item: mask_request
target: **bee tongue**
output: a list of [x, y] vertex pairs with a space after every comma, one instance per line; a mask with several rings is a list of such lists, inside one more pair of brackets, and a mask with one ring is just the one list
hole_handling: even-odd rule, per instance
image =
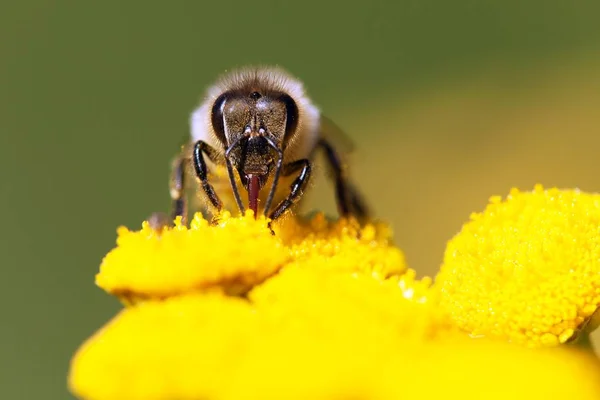
[[258, 175], [254, 174], [247, 174], [248, 182], [248, 189], [249, 207], [254, 213], [255, 218], [257, 218], [258, 210], [258, 199], [260, 187], [259, 183], [259, 179]]

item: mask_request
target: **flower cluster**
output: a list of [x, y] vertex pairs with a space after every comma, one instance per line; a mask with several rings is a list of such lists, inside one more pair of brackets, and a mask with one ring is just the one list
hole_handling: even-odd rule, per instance
[[539, 185], [531, 192], [522, 193], [514, 189], [505, 201], [495, 196], [483, 213], [473, 215], [458, 234], [448, 243], [443, 264], [436, 280], [441, 294], [440, 306], [448, 312], [459, 327], [473, 335], [499, 336], [515, 342], [531, 346], [554, 345], [577, 339], [582, 330], [594, 328], [597, 324], [595, 317], [600, 306], [600, 195], [585, 194], [577, 190], [544, 189]]
[[274, 235], [263, 218], [223, 214], [214, 226], [197, 214], [188, 228], [177, 221], [174, 227], [155, 231], [146, 222], [138, 232], [119, 228], [117, 246], [104, 258], [95, 283], [124, 302], [124, 310], [80, 347], [72, 361], [68, 384], [75, 395], [84, 400], [317, 399], [427, 399], [432, 398], [495, 399], [600, 398], [600, 364], [591, 353], [558, 344], [584, 337], [596, 324], [600, 302], [600, 196], [571, 191], [536, 187], [532, 193], [513, 190], [505, 201], [494, 197], [485, 212], [475, 215], [449, 243], [441, 270], [433, 284], [430, 278], [417, 279], [415, 272], [407, 267], [402, 251], [391, 243], [391, 231], [383, 224], [360, 225], [352, 220], [329, 221], [321, 214], [307, 220], [292, 216], [274, 225]]

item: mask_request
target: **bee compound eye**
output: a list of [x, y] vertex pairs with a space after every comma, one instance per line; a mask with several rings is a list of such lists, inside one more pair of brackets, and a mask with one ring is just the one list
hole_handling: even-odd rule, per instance
[[290, 95], [286, 94], [282, 94], [280, 97], [280, 101], [284, 103], [286, 110], [286, 124], [285, 131], [284, 144], [292, 137], [295, 132], [298, 125], [299, 112], [298, 107], [294, 99]]
[[218, 139], [223, 143], [227, 142], [225, 135], [224, 122], [224, 118], [223, 111], [226, 103], [229, 97], [229, 93], [225, 92], [218, 97], [213, 104], [211, 112], [211, 122], [215, 133]]

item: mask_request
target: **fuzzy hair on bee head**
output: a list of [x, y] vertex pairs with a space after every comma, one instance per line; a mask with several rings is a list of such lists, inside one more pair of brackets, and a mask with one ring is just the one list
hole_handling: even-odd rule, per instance
[[194, 142], [200, 140], [205, 141], [220, 151], [224, 151], [223, 144], [219, 141], [212, 125], [211, 116], [212, 107], [219, 96], [228, 91], [259, 91], [268, 96], [269, 92], [278, 93], [287, 93], [294, 101], [298, 110], [298, 121], [296, 130], [290, 139], [286, 151], [288, 160], [307, 157], [319, 137], [320, 113], [318, 109], [307, 96], [302, 82], [291, 75], [286, 71], [278, 67], [258, 67], [248, 66], [225, 73], [209, 88], [201, 104], [193, 112], [190, 119], [191, 137]]

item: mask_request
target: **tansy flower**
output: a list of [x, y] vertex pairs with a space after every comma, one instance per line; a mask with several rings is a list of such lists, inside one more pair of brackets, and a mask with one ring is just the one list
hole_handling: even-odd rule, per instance
[[492, 197], [490, 203], [483, 213], [473, 214], [470, 220], [448, 244], [440, 274], [436, 277], [436, 286], [440, 292], [442, 307], [459, 327], [472, 335], [497, 336], [532, 346], [553, 345], [573, 340], [583, 329], [591, 330], [596, 323], [592, 320], [600, 305], [600, 195], [583, 193], [577, 190], [544, 189], [539, 185], [531, 192], [523, 192], [513, 189], [507, 199]]
[[200, 290], [216, 289], [235, 294], [243, 293], [275, 272], [290, 258], [289, 252], [278, 238], [272, 235], [263, 218], [257, 220], [250, 214], [240, 218], [232, 218], [225, 212], [217, 227], [212, 226], [198, 213], [191, 222], [189, 228], [182, 225], [178, 218], [174, 227], [157, 232], [145, 221], [140, 231], [131, 231], [124, 227], [118, 229], [117, 247], [107, 254], [96, 277], [96, 284], [110, 293], [118, 296], [128, 303], [137, 299], [160, 298]]
[[275, 273], [286, 264], [295, 263], [306, 264], [313, 268], [323, 268], [329, 271], [362, 272], [376, 275], [382, 278], [403, 273], [407, 270], [403, 253], [389, 243], [391, 232], [385, 225], [369, 225], [362, 227], [350, 220], [328, 221], [323, 214], [318, 214], [308, 222], [290, 217], [275, 227], [277, 235], [272, 234], [263, 217], [255, 219], [250, 212], [243, 217], [233, 219], [228, 212], [221, 215], [217, 226], [212, 226], [198, 213], [187, 228], [177, 220], [174, 227], [156, 231], [145, 221], [140, 231], [131, 231], [123, 227], [118, 230], [117, 247], [107, 254], [96, 277], [97, 285], [128, 303], [141, 299], [160, 298], [201, 290], [220, 290], [230, 294], [242, 294]]
[[[96, 284], [125, 300], [128, 306], [79, 348], [71, 363], [69, 389], [82, 400], [139, 400], [412, 399], [456, 398], [465, 399], [542, 399], [555, 398], [600, 399], [600, 368], [596, 358], [571, 348], [531, 349], [501, 341], [468, 338], [458, 312], [453, 312], [452, 296], [464, 301], [463, 293], [468, 292], [483, 306], [478, 312], [486, 314], [489, 294], [476, 288], [479, 283], [497, 279], [498, 265], [486, 266], [478, 283], [474, 279], [455, 293], [463, 281], [445, 259], [444, 269], [432, 287], [430, 278], [417, 279], [415, 272], [406, 267], [403, 252], [391, 244], [391, 231], [383, 224], [360, 225], [350, 220], [329, 221], [320, 214], [309, 220], [292, 217], [274, 225], [274, 236], [264, 220], [250, 215], [235, 218], [225, 213], [214, 226], [197, 215], [188, 228], [179, 223], [158, 233], [145, 222], [139, 232], [120, 228], [116, 247], [104, 258]], [[493, 212], [506, 231], [525, 229], [516, 222], [520, 213], [548, 212], [551, 208], [543, 201], [505, 214]], [[555, 217], [556, 236], [583, 241], [578, 224], [565, 224]], [[535, 290], [536, 278], [544, 282], [545, 275], [537, 270], [524, 268], [522, 274], [531, 274], [524, 290]], [[491, 222], [475, 233], [483, 239], [478, 255], [490, 250], [484, 236], [496, 232]], [[576, 221], [590, 214], [588, 201], [572, 202]], [[571, 297], [584, 307], [590, 300], [588, 291], [582, 290]], [[575, 253], [570, 259], [575, 270], [586, 264], [576, 257], [591, 257], [590, 253]], [[563, 289], [553, 288], [555, 294], [574, 289], [568, 281]], [[518, 248], [528, 235], [506, 244]], [[550, 198], [562, 198], [572, 192], [556, 192]], [[523, 310], [510, 309], [516, 319]], [[556, 254], [569, 254], [570, 246]], [[473, 306], [464, 306], [467, 316]], [[492, 258], [490, 264], [504, 260]], [[467, 259], [476, 258], [465, 251]], [[585, 219], [582, 226], [590, 228]]]
[[160, 301], [149, 301], [126, 309], [82, 347], [73, 360], [70, 384], [73, 391], [82, 398], [90, 400], [221, 399], [417, 399], [451, 398], [472, 399], [538, 399], [559, 398], [596, 399], [600, 392], [599, 370], [593, 359], [569, 349], [556, 349], [536, 352], [507, 344], [473, 340], [449, 334], [444, 338], [435, 338], [430, 335], [435, 326], [423, 304], [415, 304], [392, 293], [391, 286], [384, 288], [375, 301], [360, 295], [362, 286], [369, 295], [380, 282], [372, 277], [364, 276], [356, 281], [338, 275], [333, 280], [342, 288], [331, 294], [324, 289], [334, 287], [333, 282], [314, 294], [318, 298], [326, 293], [323, 309], [306, 302], [307, 293], [294, 304], [291, 298], [253, 306], [250, 302], [217, 294], [191, 294]]
[[291, 264], [303, 268], [324, 269], [328, 272], [360, 272], [370, 274], [382, 278], [405, 273], [407, 269], [403, 252], [399, 249], [391, 245], [391, 231], [386, 224], [372, 224], [362, 227], [354, 220], [342, 219], [333, 222], [327, 220], [323, 214], [318, 214], [307, 221], [296, 218], [289, 218], [285, 220], [277, 231], [284, 242], [289, 248], [291, 255]]

